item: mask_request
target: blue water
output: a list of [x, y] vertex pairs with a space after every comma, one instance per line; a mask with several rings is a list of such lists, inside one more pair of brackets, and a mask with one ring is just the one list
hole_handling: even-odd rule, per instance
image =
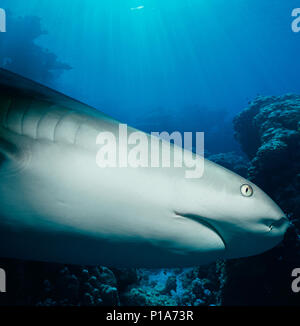
[[[147, 131], [178, 129], [185, 131], [204, 130], [207, 134], [208, 148], [212, 153], [238, 149], [232, 138], [231, 118], [258, 95], [279, 95], [292, 92], [300, 93], [299, 73], [300, 69], [300, 35], [291, 31], [292, 9], [299, 6], [299, 1], [291, 0], [133, 0], [2, 0], [0, 6], [9, 12], [6, 35], [0, 33], [0, 43], [4, 49], [17, 52], [12, 70], [40, 81], [89, 104], [93, 105], [112, 116]], [[43, 72], [37, 63], [32, 69], [30, 63], [39, 59], [30, 56], [30, 48], [23, 47], [20, 52], [17, 45], [30, 33], [34, 44], [56, 55], [59, 61], [73, 68], [62, 73], [54, 79], [42, 79]], [[34, 16], [40, 18], [40, 27], [48, 33], [34, 35], [36, 25], [16, 31], [12, 17]], [[0, 54], [0, 62], [3, 66], [6, 60]]]

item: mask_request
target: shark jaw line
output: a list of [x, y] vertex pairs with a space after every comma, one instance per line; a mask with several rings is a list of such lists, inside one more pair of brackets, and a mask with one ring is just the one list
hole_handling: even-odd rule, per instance
[[177, 212], [179, 211], [174, 211], [175, 215], [184, 218], [189, 219], [195, 221], [200, 224], [206, 227], [212, 231], [219, 237], [222, 242], [224, 246], [224, 250], [226, 251], [227, 247], [226, 241], [225, 240], [221, 233], [209, 222], [208, 223], [207, 218], [204, 217], [199, 215], [194, 214], [182, 213]]

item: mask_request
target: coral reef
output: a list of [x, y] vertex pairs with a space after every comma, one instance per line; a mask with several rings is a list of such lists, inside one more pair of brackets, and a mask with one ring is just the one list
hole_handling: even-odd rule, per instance
[[138, 270], [138, 276], [139, 282], [131, 285], [121, 296], [121, 300], [124, 305], [143, 305], [152, 306], [161, 305], [166, 306], [181, 305], [185, 306], [212, 305], [219, 305], [221, 300], [220, 296], [221, 292], [221, 279], [218, 275], [222, 275], [224, 264], [220, 262], [196, 268], [151, 270], [143, 269]]
[[[16, 260], [10, 260], [1, 259], [1, 266], [9, 272], [8, 287], [7, 293], [0, 298], [0, 305], [27, 305], [50, 306], [116, 306], [120, 305], [118, 285], [118, 281], [113, 272], [106, 267], [93, 267], [55, 264], [51, 263], [31, 262], [27, 262]], [[127, 286], [132, 282], [132, 278], [127, 278]], [[124, 276], [122, 281], [125, 282]]]
[[217, 276], [224, 274], [224, 263], [220, 262], [202, 267], [183, 269], [160, 269], [156, 270], [142, 269], [113, 269], [114, 271], [106, 267], [95, 267], [29, 262], [1, 259], [1, 266], [9, 271], [10, 279], [8, 285], [8, 293], [0, 297], [0, 305], [26, 305], [49, 306], [138, 306], [167, 306], [182, 305], [186, 306], [209, 305], [220, 305], [221, 299], [222, 277]]
[[300, 174], [300, 96], [290, 94], [280, 97], [259, 97], [252, 103], [234, 119], [234, 127], [236, 131], [236, 136], [246, 154], [252, 162], [248, 170], [248, 178], [264, 189], [275, 201], [279, 203], [284, 210], [291, 215], [297, 227], [299, 227], [299, 220], [294, 217], [299, 217], [300, 211], [300, 196], [299, 192], [300, 186], [299, 178]]
[[207, 156], [208, 159], [242, 176], [246, 177], [247, 175], [248, 170], [249, 166], [249, 163], [248, 159], [239, 155], [234, 152], [229, 152], [227, 153], [221, 153]]
[[0, 59], [0, 67], [10, 70], [23, 75], [36, 81], [49, 84], [53, 83], [63, 72], [72, 69], [69, 65], [60, 61], [56, 55], [48, 50], [38, 45], [35, 41], [41, 36], [48, 33], [42, 28], [40, 18], [33, 16], [16, 17], [7, 12], [7, 15], [10, 22], [10, 28], [9, 33], [5, 33], [1, 34], [0, 47], [1, 58]]
[[279, 97], [258, 97], [243, 111], [234, 119], [234, 126], [236, 133], [236, 138], [251, 161], [247, 174], [248, 178], [267, 192], [281, 207], [289, 217], [291, 221], [291, 226], [282, 244], [265, 254], [253, 257], [226, 262], [226, 280], [223, 293], [223, 304], [228, 305], [234, 304], [245, 305], [251, 304], [260, 305], [299, 304], [299, 299], [292, 292], [290, 286], [291, 280], [290, 276], [293, 269], [298, 267], [300, 259], [299, 241], [300, 219], [300, 199], [299, 195], [300, 185], [299, 179], [300, 167], [300, 96], [290, 94]]

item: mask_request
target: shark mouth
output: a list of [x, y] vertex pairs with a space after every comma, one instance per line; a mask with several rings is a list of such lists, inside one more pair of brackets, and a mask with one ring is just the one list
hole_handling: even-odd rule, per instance
[[198, 223], [212, 231], [217, 235], [222, 242], [225, 250], [226, 250], [227, 246], [226, 242], [224, 238], [217, 228], [209, 222], [207, 218], [194, 214], [184, 214], [177, 212], [175, 212], [176, 215], [180, 217], [192, 220]]

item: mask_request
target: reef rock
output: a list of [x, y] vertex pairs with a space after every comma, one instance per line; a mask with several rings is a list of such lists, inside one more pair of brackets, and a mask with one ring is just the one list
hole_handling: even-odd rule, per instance
[[245, 157], [243, 157], [234, 152], [230, 152], [226, 153], [222, 153], [211, 155], [210, 154], [207, 158], [212, 161], [230, 170], [235, 172], [240, 175], [245, 177], [247, 174], [249, 166], [249, 160]]
[[300, 301], [291, 290], [291, 273], [294, 268], [299, 267], [300, 255], [299, 245], [300, 233], [300, 134], [300, 96], [288, 94], [284, 96], [258, 97], [234, 119], [235, 137], [240, 143], [243, 150], [250, 160], [250, 166], [247, 172], [247, 177], [269, 194], [285, 212], [292, 222], [284, 240], [279, 246], [264, 254], [254, 257], [230, 261], [226, 262], [226, 279], [223, 291], [223, 304], [257, 305], [296, 304]]
[[[300, 172], [300, 96], [296, 95], [287, 95], [279, 97], [259, 97], [252, 103], [234, 119], [235, 134], [243, 149], [251, 161], [251, 165], [248, 171], [248, 178], [260, 186], [281, 205], [283, 209], [294, 217], [299, 216], [300, 210], [299, 192], [300, 188], [299, 176]], [[297, 225], [300, 221], [295, 221]]]

